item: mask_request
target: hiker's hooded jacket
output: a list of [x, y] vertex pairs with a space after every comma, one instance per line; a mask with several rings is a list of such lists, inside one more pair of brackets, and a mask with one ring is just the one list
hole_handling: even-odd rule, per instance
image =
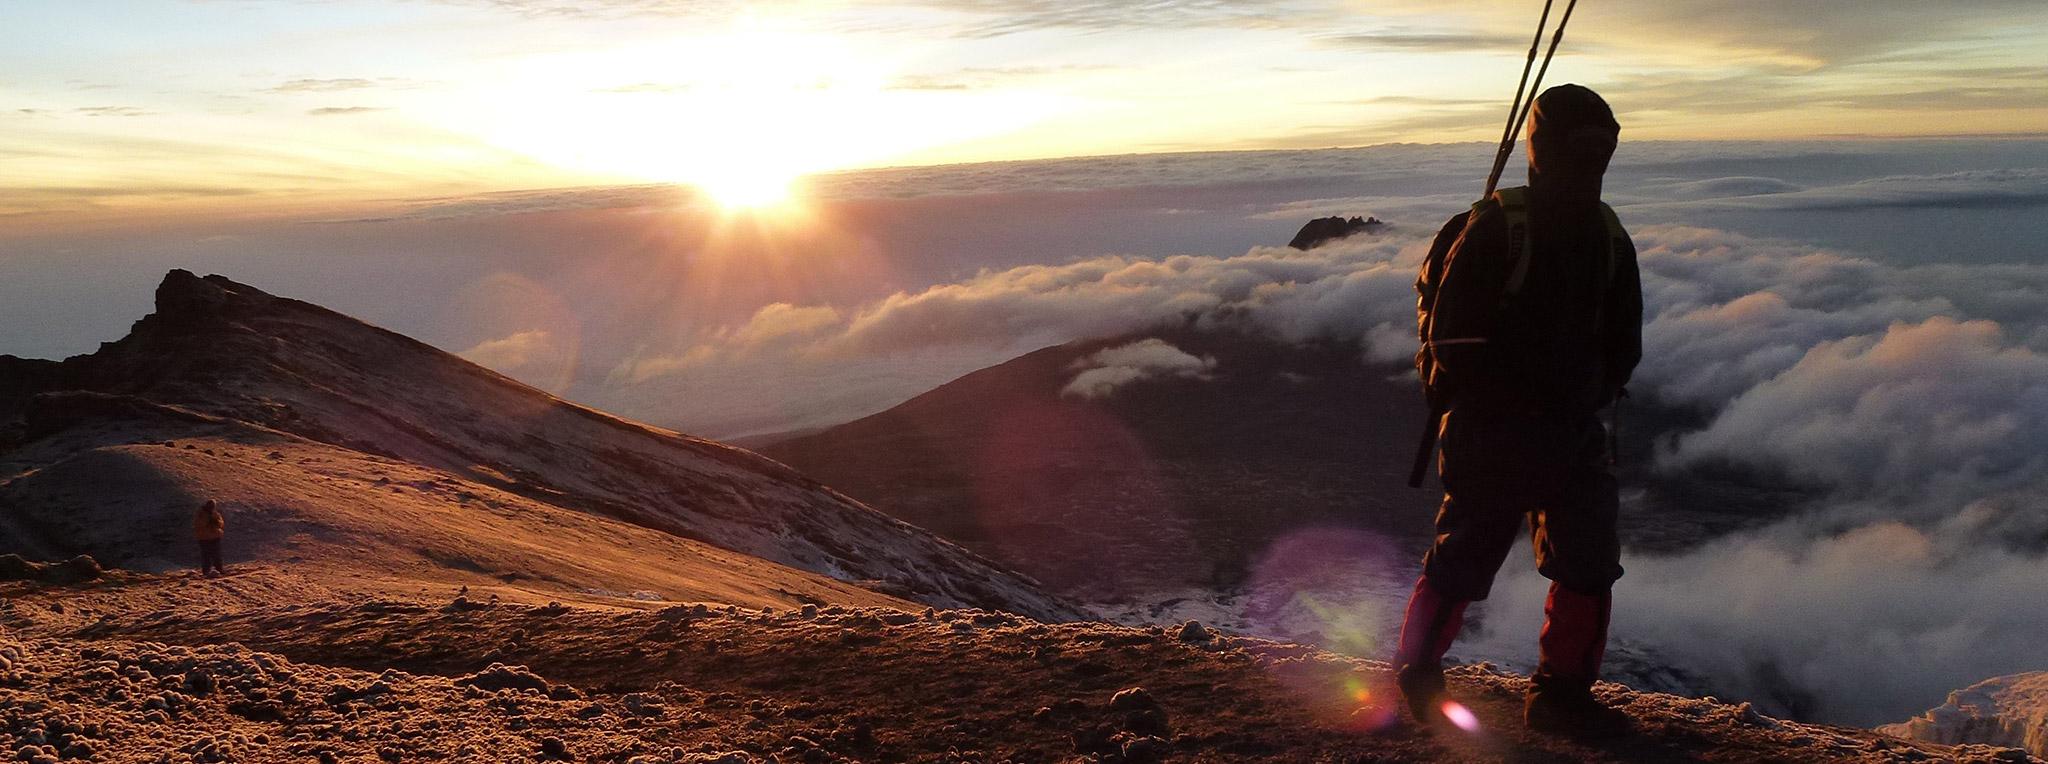
[[215, 508], [201, 508], [195, 512], [193, 523], [194, 539], [201, 541], [211, 541], [223, 539], [225, 523], [223, 515]]
[[[1455, 237], [1439, 284], [1427, 340], [1435, 359], [1431, 386], [1447, 392], [1451, 407], [1543, 411], [1569, 416], [1592, 413], [1612, 401], [1629, 379], [1641, 356], [1642, 294], [1635, 250], [1624, 233], [1614, 242], [1611, 272], [1608, 255], [1610, 234], [1598, 202], [1598, 181], [1613, 147], [1575, 145], [1567, 139], [1579, 125], [1614, 125], [1612, 114], [1597, 97], [1588, 102], [1558, 97], [1537, 103], [1530, 132], [1531, 162], [1527, 273], [1519, 291], [1511, 297], [1504, 294], [1512, 264], [1507, 216], [1498, 204], [1486, 204], [1450, 220], [1438, 236]], [[1555, 192], [1565, 181], [1545, 182], [1545, 175], [1593, 177], [1591, 191]]]

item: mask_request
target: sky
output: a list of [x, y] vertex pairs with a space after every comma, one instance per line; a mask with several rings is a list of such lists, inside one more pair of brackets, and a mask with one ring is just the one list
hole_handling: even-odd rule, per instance
[[[736, 204], [779, 198], [795, 177], [837, 169], [1171, 151], [1321, 147], [1485, 139], [1496, 134], [1541, 6], [1526, 0], [1264, 0], [1169, 2], [946, 0], [723, 2], [716, 0], [108, 0], [93, 2], [23, 0], [0, 7], [0, 209], [0, 226], [99, 226], [112, 216], [289, 214], [385, 199], [623, 183], [684, 183]], [[1585, 82], [1611, 97], [1634, 139], [1739, 139], [2033, 133], [2047, 126], [2048, 6], [2032, 0], [1774, 2], [1770, 0], [1642, 0], [1580, 7], [1548, 80]]]

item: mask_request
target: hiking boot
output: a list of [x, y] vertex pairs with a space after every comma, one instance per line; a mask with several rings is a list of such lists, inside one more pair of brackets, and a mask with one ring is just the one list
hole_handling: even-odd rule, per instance
[[1445, 694], [1446, 685], [1441, 665], [1424, 665], [1402, 666], [1396, 673], [1396, 683], [1413, 717], [1418, 723], [1431, 724], [1443, 719], [1441, 707]]
[[1602, 738], [1626, 735], [1633, 729], [1632, 719], [1627, 713], [1601, 703], [1589, 690], [1576, 687], [1548, 687], [1533, 682], [1525, 697], [1525, 724], [1531, 731], [1585, 738]]
[[1396, 682], [1415, 720], [1420, 723], [1429, 724], [1443, 719], [1441, 708], [1445, 686], [1441, 661], [1462, 627], [1467, 602], [1445, 598], [1425, 577], [1419, 577], [1406, 609], [1397, 650], [1392, 662], [1396, 669]]

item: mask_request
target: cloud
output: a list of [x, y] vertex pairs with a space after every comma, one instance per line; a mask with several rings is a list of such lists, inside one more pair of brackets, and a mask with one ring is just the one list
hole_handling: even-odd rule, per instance
[[1412, 321], [1412, 298], [1401, 300], [1414, 278], [1407, 264], [1420, 253], [1401, 254], [1418, 243], [1412, 235], [1355, 238], [1306, 253], [1284, 248], [1257, 248], [1237, 257], [1174, 256], [1159, 260], [1110, 256], [1056, 266], [1029, 266], [979, 275], [964, 281], [891, 296], [853, 313], [838, 334], [825, 340], [831, 349], [844, 353], [873, 353], [934, 344], [1005, 342], [1021, 336], [1059, 340], [1104, 336], [1189, 319], [1220, 325], [1252, 324], [1293, 340], [1330, 335], [1358, 337], [1382, 323]]
[[559, 392], [568, 385], [575, 361], [574, 341], [549, 330], [531, 329], [484, 341], [457, 353], [462, 358], [512, 377], [530, 381], [551, 392]]
[[[2048, 611], [2048, 557], [2004, 548], [1977, 533], [1877, 520], [1845, 531], [1813, 537], [1784, 532], [1728, 540], [1686, 556], [1630, 560], [1632, 581], [1621, 588], [1619, 631], [1654, 641], [1735, 692], [1797, 715], [1865, 726], [1902, 719], [1941, 702], [1947, 692], [1984, 678], [2040, 668], [2039, 631]], [[1966, 524], [2002, 511], [1988, 502], [1962, 508], [1955, 523]]]
[[1200, 0], [1171, 3], [1133, 3], [1116, 0], [928, 0], [905, 4], [971, 15], [979, 18], [961, 28], [960, 34], [971, 37], [991, 37], [1053, 29], [1100, 31], [1127, 29], [1181, 29], [1189, 27], [1281, 28], [1294, 26], [1309, 18], [1327, 18], [1339, 5], [1315, 0]]
[[1896, 324], [1917, 325], [1937, 317], [1991, 321], [2042, 351], [2043, 316], [2048, 316], [2048, 267], [2025, 265], [1891, 265], [1841, 255], [1817, 248], [1683, 226], [1661, 226], [1637, 232], [1647, 304], [1652, 312], [1644, 331], [1645, 358], [1637, 373], [1636, 387], [1668, 401], [1716, 409], [1793, 368], [1814, 349], [1832, 342], [1881, 337]]
[[531, 330], [517, 333], [504, 337], [485, 341], [459, 353], [464, 358], [478, 364], [499, 369], [524, 365], [533, 359], [535, 354], [550, 346], [550, 334], [543, 330]]
[[841, 316], [838, 310], [828, 306], [797, 306], [787, 303], [774, 303], [758, 309], [747, 322], [723, 338], [742, 346], [754, 348], [807, 338], [839, 323]]
[[402, 200], [383, 214], [370, 217], [310, 221], [323, 224], [443, 220], [576, 210], [603, 209], [636, 209], [650, 207], [676, 207], [695, 198], [691, 192], [675, 185], [658, 184], [652, 185], [497, 192], [451, 197], [431, 197]]
[[72, 110], [76, 113], [87, 116], [102, 117], [129, 117], [148, 116], [156, 113], [141, 108], [128, 106], [94, 106], [92, 107], [79, 107]]
[[981, 88], [985, 85], [946, 75], [919, 75], [913, 74], [898, 77], [888, 85], [889, 89], [898, 90], [929, 91], [961, 91]]
[[1102, 350], [1076, 362], [1072, 367], [1079, 371], [1061, 391], [1062, 396], [1095, 399], [1109, 397], [1118, 387], [1142, 380], [1164, 378], [1207, 379], [1218, 363], [1214, 357], [1198, 357], [1157, 338], [1149, 338], [1128, 344]]
[[1789, 193], [1804, 190], [1801, 186], [1776, 178], [1748, 176], [1735, 176], [1696, 180], [1653, 182], [1632, 188], [1628, 192], [1658, 198], [1689, 200], [1710, 199]]
[[1469, 32], [1442, 32], [1401, 29], [1329, 35], [1314, 38], [1319, 42], [1330, 45], [1368, 49], [1389, 49], [1454, 53], [1477, 52], [1489, 53], [1526, 51], [1530, 38], [1526, 36]]
[[361, 114], [389, 110], [383, 107], [347, 106], [349, 107], [322, 107], [309, 110], [307, 114], [313, 116], [331, 116]]
[[307, 78], [289, 80], [269, 89], [270, 92], [288, 93], [311, 92], [335, 92], [373, 88], [385, 81], [360, 78], [342, 78], [320, 79]]
[[[1811, 67], [1880, 59], [1936, 41], [1970, 39], [2040, 21], [2048, 12], [2031, 0], [1971, 0], [1967, 2], [1931, 4], [1909, 0], [1815, 0], [1797, 5], [1760, 0], [1666, 0], [1662, 2], [1620, 4], [1583, 9], [1572, 18], [1572, 33], [1580, 40], [1592, 39], [1644, 48], [1705, 48], [1725, 51], [1724, 60], [1747, 58], [1782, 65]], [[1535, 19], [1526, 5], [1508, 0], [1415, 0], [1407, 3], [1385, 3], [1436, 17], [1463, 17], [1489, 29], [1529, 30]]]
[[616, 94], [630, 94], [653, 93], [660, 94], [682, 92], [693, 89], [694, 85], [687, 83], [677, 83], [655, 82], [648, 81], [608, 87], [596, 89], [592, 92]]
[[749, 4], [735, 0], [440, 0], [443, 4], [476, 7], [509, 12], [521, 16], [540, 19], [587, 20], [623, 19], [645, 17], [729, 17], [746, 10]]
[[1791, 367], [1742, 392], [1724, 406], [1709, 427], [1682, 439], [1669, 460], [1674, 467], [1709, 459], [1768, 466], [1824, 481], [1858, 497], [1885, 497], [1894, 508], [1923, 506], [1929, 493], [1952, 500], [2024, 487], [2048, 476], [2048, 355], [2008, 340], [1996, 322], [1936, 316], [1917, 323], [1895, 322], [1880, 334], [1862, 334], [1812, 345]]
[[1933, 175], [1881, 177], [1821, 188], [1779, 191], [1764, 199], [1725, 200], [1721, 206], [1758, 207], [1803, 210], [1848, 210], [1861, 209], [1968, 208], [1989, 209], [2048, 205], [2048, 168], [1984, 170]]

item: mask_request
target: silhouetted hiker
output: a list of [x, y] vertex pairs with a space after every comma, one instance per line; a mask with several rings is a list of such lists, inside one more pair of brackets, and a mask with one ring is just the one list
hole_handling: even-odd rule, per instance
[[1598, 411], [1619, 397], [1641, 355], [1642, 298], [1634, 248], [1612, 212], [1600, 200], [1602, 179], [1620, 130], [1608, 105], [1587, 87], [1561, 84], [1537, 97], [1528, 134], [1530, 186], [1502, 190], [1442, 227], [1431, 258], [1442, 270], [1426, 267], [1417, 285], [1424, 346], [1417, 360], [1431, 401], [1444, 409], [1438, 470], [1445, 494], [1436, 522], [1436, 536], [1407, 609], [1394, 662], [1399, 686], [1419, 720], [1440, 713], [1444, 684], [1440, 662], [1458, 633], [1467, 603], [1484, 599], [1528, 516], [1539, 573], [1552, 580], [1540, 640], [1541, 659], [1526, 698], [1525, 718], [1533, 729], [1600, 734], [1626, 731], [1627, 715], [1603, 705], [1590, 693], [1604, 655], [1613, 584], [1622, 574], [1617, 533], [1618, 489]]
[[209, 499], [202, 504], [195, 513], [193, 520], [193, 533], [200, 549], [202, 574], [210, 576], [224, 574], [221, 552], [221, 545], [225, 529], [225, 520], [214, 500]]

